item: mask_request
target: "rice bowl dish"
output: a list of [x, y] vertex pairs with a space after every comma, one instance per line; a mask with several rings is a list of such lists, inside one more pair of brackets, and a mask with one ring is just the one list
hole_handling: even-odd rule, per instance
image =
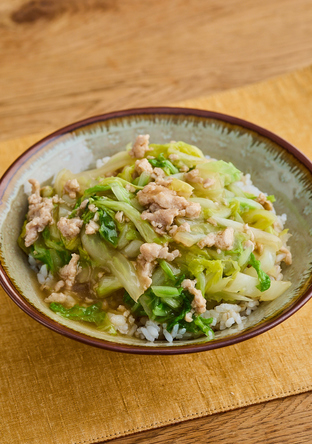
[[[171, 355], [213, 350], [251, 339], [271, 329], [290, 317], [312, 297], [312, 230], [310, 214], [312, 214], [312, 164], [298, 149], [275, 134], [254, 124], [238, 118], [208, 111], [183, 108], [169, 108], [161, 107], [118, 111], [82, 120], [55, 131], [26, 150], [7, 170], [0, 181], [0, 284], [15, 304], [36, 321], [55, 332], [80, 342], [107, 350], [139, 354], [166, 354]], [[168, 248], [165, 252], [170, 254], [177, 250], [182, 254], [171, 261], [158, 257], [151, 276], [152, 284], [144, 293], [158, 303], [150, 307], [155, 313], [146, 316], [142, 313], [132, 313], [134, 301], [125, 285], [114, 292], [117, 298], [112, 305], [113, 294], [98, 297], [96, 284], [101, 278], [103, 286], [107, 285], [112, 274], [108, 266], [103, 270], [95, 269], [87, 284], [87, 274], [94, 264], [86, 264], [87, 255], [80, 251], [67, 249], [60, 244], [58, 254], [52, 251], [46, 231], [52, 231], [51, 241], [56, 240], [57, 225], [61, 217], [68, 218], [84, 191], [103, 180], [123, 179], [107, 171], [98, 176], [99, 169], [121, 152], [129, 153], [139, 135], [149, 135], [148, 147], [155, 144], [165, 146], [182, 141], [179, 152], [183, 144], [200, 149], [197, 160], [205, 159], [213, 163], [222, 161], [233, 166], [239, 175], [232, 184], [242, 187], [247, 199], [255, 202], [262, 193], [274, 208], [265, 212], [275, 218], [273, 230], [281, 230], [282, 243], [289, 252], [277, 250], [275, 276], [260, 259], [261, 253], [255, 244], [246, 269], [234, 270], [240, 248], [246, 249], [240, 233], [245, 236], [247, 228], [272, 235], [270, 227], [263, 229], [253, 227], [250, 220], [243, 224], [234, 213], [229, 218], [223, 208], [234, 208], [234, 202], [228, 206], [221, 199], [218, 216], [209, 200], [218, 205], [217, 198], [197, 195], [203, 183], [189, 181], [202, 167], [189, 166], [187, 171], [163, 148], [163, 156], [179, 170], [177, 178], [195, 190], [195, 196], [178, 196], [187, 199], [200, 199], [201, 213], [198, 220], [182, 215], [175, 216], [172, 224], [179, 228], [184, 219], [189, 219], [190, 231], [177, 231], [163, 235], [157, 232], [152, 220], [158, 214], [155, 207], [136, 203], [140, 189], [135, 183], [141, 174], [135, 173], [130, 181], [136, 191], [129, 190], [131, 206], [137, 211], [136, 215], [153, 230], [154, 242], [145, 241], [132, 220], [123, 211], [123, 223], [136, 227], [128, 236], [139, 236], [128, 241], [131, 247], [152, 243]], [[168, 319], [152, 319], [159, 309], [164, 310], [167, 297], [179, 304], [182, 312], [195, 297], [177, 279], [177, 272], [194, 254], [202, 263], [189, 262], [188, 271], [183, 280], [191, 280], [195, 290], [205, 291], [206, 313], [198, 313], [192, 305], [188, 313], [195, 318], [211, 320], [203, 323], [207, 333], [190, 331], [192, 323], [171, 326]], [[241, 299], [233, 300], [226, 299], [212, 300], [209, 294], [209, 276], [206, 268], [200, 269], [211, 260], [222, 262], [222, 278], [219, 283], [226, 284], [225, 279], [239, 277], [260, 286], [258, 271], [265, 286], [270, 278], [269, 294], [279, 282], [290, 287], [273, 300], [264, 300], [266, 291], [255, 289], [248, 296], [222, 288], [219, 293], [235, 293]], [[54, 205], [59, 214], [52, 213], [54, 223], [43, 228], [32, 245], [26, 248], [23, 227], [28, 222], [29, 204], [28, 199], [33, 193], [30, 178], [37, 182], [41, 199], [60, 199]], [[224, 221], [231, 221], [235, 241], [233, 250], [221, 250], [220, 257], [217, 245], [199, 248], [200, 235], [225, 231]], [[77, 262], [77, 273], [72, 289], [54, 287], [61, 279], [60, 270], [71, 261], [73, 253], [80, 256]], [[136, 268], [141, 250], [137, 247], [137, 255], [131, 258], [128, 254], [109, 242], [98, 232], [84, 236], [89, 240], [100, 237], [110, 252], [119, 253]], [[131, 157], [128, 167], [136, 162], [146, 158], [153, 169], [164, 167], [154, 164], [165, 160], [156, 153], [148, 152], [141, 158]], [[64, 183], [76, 179], [81, 189], [73, 200], [69, 195], [70, 188], [64, 193]], [[172, 270], [175, 280], [169, 279], [162, 285], [160, 268], [165, 261]], [[63, 301], [53, 302], [64, 307], [54, 311], [49, 307], [53, 303], [44, 301], [54, 293], [64, 293]], [[112, 190], [95, 193], [95, 198], [120, 204]], [[32, 254], [36, 241], [43, 259], [45, 249], [51, 250], [49, 260], [41, 261]], [[122, 227], [114, 217], [119, 211], [105, 207], [111, 214], [119, 239]], [[132, 315], [136, 332], [131, 336], [118, 330], [130, 330], [128, 318]], [[87, 177], [91, 171], [96, 173], [92, 183], [80, 183], [80, 175]], [[83, 221], [79, 234], [82, 249], [88, 252], [81, 242], [88, 223]], [[67, 171], [58, 192], [56, 188], [62, 168]], [[193, 237], [194, 244], [189, 248], [178, 240], [186, 241], [187, 236]], [[63, 256], [52, 273], [53, 262], [59, 254]], [[213, 229], [207, 229], [216, 217], [222, 218]], [[70, 296], [75, 304], [71, 308], [63, 302]], [[90, 300], [86, 300], [88, 284], [92, 288]], [[202, 211], [203, 198], [210, 207]], [[165, 236], [167, 240], [158, 244], [157, 238]], [[178, 316], [178, 308], [172, 308], [172, 313]], [[151, 340], [147, 340], [143, 333], [151, 334]], [[203, 188], [203, 193], [212, 192], [209, 188]], [[203, 288], [202, 271], [207, 287]], [[174, 296], [172, 292], [178, 290], [181, 294]], [[165, 180], [171, 175], [165, 170]], [[21, 251], [21, 239], [26, 251]], [[170, 291], [165, 296], [158, 291]], [[103, 315], [106, 303], [110, 306]], [[153, 289], [161, 296], [153, 296]], [[216, 239], [213, 234], [207, 240]], [[130, 298], [125, 300], [126, 290]], [[149, 184], [156, 183], [152, 177]]]
[[196, 146], [183, 142], [171, 141], [165, 144], [150, 143], [149, 136], [142, 134], [115, 155], [97, 160], [95, 169], [74, 174], [66, 169], [58, 173], [53, 184], [41, 186], [35, 178], [30, 179], [32, 189], [28, 198], [28, 211], [18, 242], [28, 257], [29, 265], [36, 274], [44, 302], [57, 316], [84, 324], [113, 336], [132, 337], [148, 343], [160, 341], [174, 342], [203, 338], [207, 341], [213, 340], [215, 333], [235, 326], [242, 329], [244, 321], [265, 302], [275, 300], [291, 286], [291, 282], [283, 278], [283, 269], [293, 263], [288, 243], [290, 234], [285, 226], [287, 214], [277, 215], [274, 206], [275, 197], [262, 192], [252, 183], [250, 174], [243, 174], [230, 162], [205, 156]]

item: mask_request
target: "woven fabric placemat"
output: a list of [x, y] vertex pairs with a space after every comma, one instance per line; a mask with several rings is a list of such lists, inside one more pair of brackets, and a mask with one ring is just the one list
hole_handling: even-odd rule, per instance
[[[312, 303], [307, 304], [287, 321], [265, 334], [240, 344], [215, 351], [183, 356], [140, 356], [115, 353], [93, 348], [58, 335], [33, 320], [20, 310], [1, 289], [0, 294], [0, 444], [90, 444], [149, 429], [307, 391], [312, 388]], [[262, 83], [212, 96], [184, 102], [178, 105], [214, 110], [244, 118], [274, 131], [292, 143], [312, 159], [311, 129], [312, 125], [312, 68], [305, 69]], [[25, 149], [43, 135], [36, 135], [0, 143], [0, 163], [2, 171]]]

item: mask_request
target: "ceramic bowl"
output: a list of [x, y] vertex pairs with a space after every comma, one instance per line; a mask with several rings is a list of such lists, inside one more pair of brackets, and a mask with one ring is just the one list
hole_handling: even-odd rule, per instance
[[[312, 232], [311, 225], [312, 203], [312, 166], [310, 161], [292, 145], [267, 130], [237, 118], [208, 111], [178, 108], [144, 108], [123, 111], [97, 116], [75, 123], [57, 131], [35, 144], [13, 163], [1, 179], [0, 188], [0, 252], [1, 258], [0, 281], [6, 292], [17, 305], [34, 319], [53, 330], [66, 336], [100, 348], [123, 352], [147, 354], [171, 354], [197, 352], [219, 348], [240, 342], [267, 331], [292, 315], [310, 299], [312, 291], [311, 265], [312, 255]], [[293, 265], [285, 270], [285, 279], [293, 282], [288, 291], [272, 302], [265, 302], [245, 320], [242, 330], [232, 328], [216, 333], [214, 341], [206, 342], [205, 338], [190, 341], [162, 342], [147, 344], [139, 340], [125, 337], [114, 337], [76, 322], [66, 320], [53, 313], [44, 302], [35, 274], [29, 267], [26, 255], [17, 246], [17, 240], [27, 207], [27, 197], [23, 186], [31, 178], [36, 178], [42, 184], [49, 184], [60, 168], [67, 168], [75, 173], [94, 167], [97, 159], [111, 155], [122, 149], [139, 134], [149, 134], [154, 143], [166, 143], [172, 140], [181, 140], [198, 146], [204, 153], [216, 158], [231, 161], [244, 173], [250, 173], [254, 184], [263, 191], [276, 196], [277, 200], [275, 207], [278, 214], [287, 213], [287, 226], [293, 235], [289, 242], [293, 256]]]

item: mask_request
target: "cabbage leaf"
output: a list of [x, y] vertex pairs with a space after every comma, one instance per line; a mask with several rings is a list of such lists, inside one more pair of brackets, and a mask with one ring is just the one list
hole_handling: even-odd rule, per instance
[[250, 256], [250, 265], [256, 270], [258, 277], [259, 281], [259, 285], [255, 286], [262, 292], [263, 292], [269, 289], [271, 284], [271, 282], [270, 278], [262, 269], [260, 260], [256, 260], [256, 259], [253, 253], [251, 253]]
[[106, 312], [101, 309], [101, 303], [95, 304], [88, 307], [83, 307], [78, 305], [78, 304], [71, 308], [65, 308], [62, 304], [58, 303], [50, 303], [50, 309], [59, 315], [65, 318], [77, 321], [83, 321], [96, 324], [97, 327], [101, 326], [105, 322], [106, 316]]

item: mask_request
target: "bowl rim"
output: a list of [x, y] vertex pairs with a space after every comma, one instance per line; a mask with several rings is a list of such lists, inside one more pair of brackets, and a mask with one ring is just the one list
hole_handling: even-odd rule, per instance
[[[2, 264], [0, 262], [0, 284], [9, 297], [27, 314], [35, 320], [57, 333], [80, 342], [110, 351], [150, 355], [168, 355], [185, 354], [213, 350], [245, 341], [268, 331], [286, 320], [306, 304], [312, 296], [312, 283], [302, 295], [285, 309], [266, 321], [241, 333], [237, 333], [229, 337], [207, 342], [187, 345], [159, 346], [130, 345], [111, 342], [84, 334], [58, 323], [39, 311], [22, 296], [15, 287]], [[9, 166], [0, 179], [0, 197], [15, 173], [24, 162], [27, 157], [34, 152], [40, 151], [48, 143], [63, 135], [92, 124], [114, 119], [138, 115], [183, 115], [218, 120], [250, 130], [272, 141], [291, 154], [312, 173], [312, 162], [298, 149], [293, 145], [274, 133], [253, 123], [240, 118], [217, 112], [191, 108], [179, 107], [145, 107], [141, 108], [134, 108], [111, 112], [86, 118], [65, 126], [51, 133], [32, 145], [26, 150]]]

